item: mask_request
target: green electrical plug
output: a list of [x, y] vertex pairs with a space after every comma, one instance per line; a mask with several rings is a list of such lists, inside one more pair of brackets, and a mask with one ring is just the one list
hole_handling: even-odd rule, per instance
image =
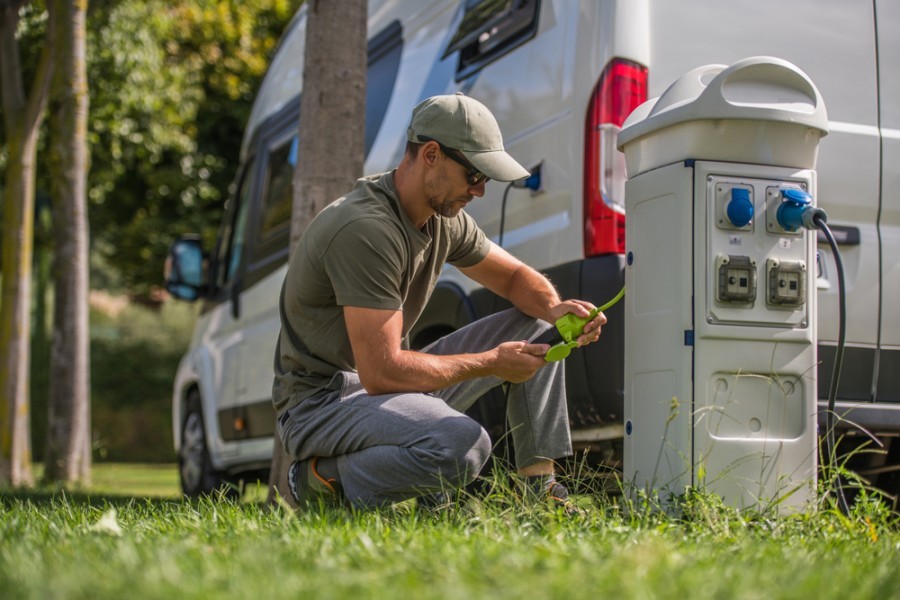
[[600, 313], [615, 305], [625, 294], [624, 286], [615, 297], [605, 304], [590, 311], [589, 316], [583, 318], [569, 313], [556, 320], [555, 325], [563, 341], [552, 346], [545, 355], [546, 362], [554, 362], [565, 359], [573, 349], [578, 347], [577, 337], [581, 335], [586, 324], [595, 318]]

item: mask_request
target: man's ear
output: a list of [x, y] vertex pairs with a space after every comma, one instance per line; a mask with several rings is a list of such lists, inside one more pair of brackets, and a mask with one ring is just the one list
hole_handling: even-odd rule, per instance
[[428, 141], [421, 147], [420, 152], [422, 159], [427, 165], [432, 166], [436, 163], [440, 148], [436, 141]]

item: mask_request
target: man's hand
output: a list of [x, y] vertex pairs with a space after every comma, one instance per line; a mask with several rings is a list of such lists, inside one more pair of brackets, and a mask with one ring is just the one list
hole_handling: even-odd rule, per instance
[[[592, 304], [585, 301], [572, 299], [564, 301], [551, 308], [550, 315], [553, 322], [565, 315], [571, 313], [582, 318], [589, 318], [591, 309], [592, 310], [596, 307]], [[608, 321], [602, 312], [586, 324], [581, 335], [575, 338], [580, 347], [597, 341], [601, 333], [601, 327]]]
[[508, 342], [502, 344], [495, 349], [497, 354], [495, 363], [492, 369], [495, 375], [506, 381], [514, 383], [519, 383], [529, 380], [535, 374], [538, 369], [547, 364], [544, 357], [550, 347], [548, 344], [532, 344], [522, 341]]

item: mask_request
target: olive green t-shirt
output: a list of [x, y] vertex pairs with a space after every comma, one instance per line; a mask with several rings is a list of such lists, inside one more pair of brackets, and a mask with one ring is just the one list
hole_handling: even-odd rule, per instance
[[453, 219], [434, 215], [421, 230], [414, 226], [399, 203], [391, 172], [358, 180], [354, 190], [322, 210], [308, 226], [291, 257], [280, 300], [281, 330], [275, 356], [274, 406], [278, 413], [325, 389], [336, 372], [356, 370], [343, 312], [343, 306], [403, 311], [403, 337], [407, 336], [427, 303], [445, 263], [461, 267], [477, 264], [488, 254], [490, 243], [482, 231], [463, 210]]

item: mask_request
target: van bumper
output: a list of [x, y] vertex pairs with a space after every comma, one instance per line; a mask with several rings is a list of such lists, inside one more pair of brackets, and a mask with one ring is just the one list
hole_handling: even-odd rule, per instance
[[[835, 427], [840, 430], [863, 428], [867, 431], [875, 434], [893, 432], [900, 432], [900, 404], [867, 402], [837, 401], [834, 408], [835, 415], [834, 419]], [[819, 400], [818, 420], [820, 431], [824, 433], [827, 425], [828, 404], [826, 400]]]

